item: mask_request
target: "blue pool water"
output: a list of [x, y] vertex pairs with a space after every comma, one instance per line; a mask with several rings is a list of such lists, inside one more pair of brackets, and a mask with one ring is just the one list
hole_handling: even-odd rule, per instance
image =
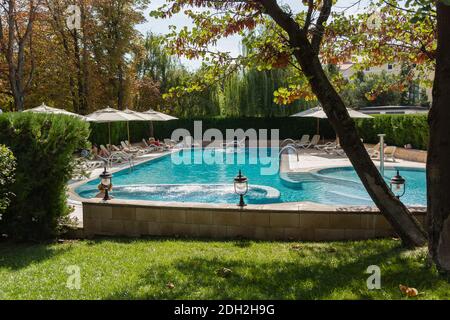
[[[226, 152], [222, 150], [199, 150], [183, 150], [177, 155], [169, 155], [136, 166], [133, 171], [126, 169], [114, 174], [112, 195], [116, 198], [142, 200], [214, 203], [236, 203], [238, 199], [233, 190], [233, 180], [239, 169], [248, 177], [250, 186], [249, 192], [246, 196], [246, 202], [252, 204], [309, 201], [318, 203], [336, 205], [374, 205], [362, 185], [352, 167], [345, 167], [319, 170], [316, 174], [284, 176], [284, 180], [278, 172], [278, 150], [269, 150], [262, 154], [256, 149], [240, 149], [236, 152]], [[421, 169], [405, 168], [400, 168], [401, 174], [407, 181], [407, 189], [402, 201], [409, 205], [426, 205], [425, 171]], [[99, 179], [89, 182], [77, 188], [76, 193], [85, 198], [93, 198], [98, 192], [97, 187]], [[385, 179], [389, 179], [396, 174], [394, 169], [385, 168]], [[272, 174], [264, 174], [261, 169], [265, 170]], [[180, 165], [181, 158], [185, 161]]]

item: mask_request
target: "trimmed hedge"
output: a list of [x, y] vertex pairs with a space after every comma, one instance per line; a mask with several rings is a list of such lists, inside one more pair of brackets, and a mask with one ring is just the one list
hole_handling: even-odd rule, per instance
[[16, 163], [16, 159], [10, 149], [3, 145], [0, 145], [0, 222], [4, 212], [8, 207], [10, 203], [11, 198], [13, 195], [10, 190], [11, 185], [14, 181], [14, 176]]
[[87, 146], [87, 139], [89, 135], [89, 124], [73, 117], [60, 115], [49, 115], [29, 113], [7, 113], [0, 116], [0, 143], [9, 147], [17, 158], [16, 177], [15, 181], [11, 187], [11, 191], [15, 194], [0, 223], [0, 232], [18, 240], [36, 240], [52, 238], [58, 234], [60, 223], [70, 212], [67, 202], [66, 189], [74, 166], [73, 155], [76, 150]]
[[[293, 138], [299, 139], [303, 134], [315, 134], [317, 130], [317, 120], [309, 118], [279, 117], [275, 118], [268, 118], [252, 117], [250, 118], [232, 118], [182, 119], [163, 122], [153, 122], [154, 132], [154, 137], [158, 139], [170, 138], [174, 130], [180, 128], [185, 128], [193, 135], [194, 121], [202, 121], [203, 132], [211, 128], [216, 128], [222, 131], [225, 139], [225, 133], [226, 129], [236, 129], [240, 128], [246, 130], [250, 128], [259, 129], [279, 129], [280, 139]], [[130, 139], [134, 142], [138, 142], [145, 138], [150, 137], [150, 122], [130, 122]], [[108, 141], [108, 124], [94, 124], [91, 125], [92, 130], [90, 139], [92, 143], [99, 144], [106, 144]], [[111, 123], [111, 140], [113, 144], [118, 144], [122, 140], [127, 140], [127, 130], [126, 123]], [[328, 139], [336, 137], [334, 131], [326, 119], [320, 121], [320, 133]]]
[[375, 115], [373, 119], [356, 119], [356, 122], [359, 133], [366, 143], [376, 143], [380, 140], [377, 134], [382, 133], [386, 134], [385, 140], [387, 144], [402, 147], [407, 144], [411, 144], [413, 148], [418, 149], [426, 150], [427, 148], [429, 136], [429, 130], [427, 116], [426, 114], [414, 114], [410, 115]]
[[[221, 130], [225, 138], [225, 130], [241, 128], [245, 130], [250, 128], [259, 129], [279, 129], [280, 139], [297, 138], [304, 134], [315, 135], [317, 128], [317, 119], [309, 118], [280, 117], [275, 118], [220, 118], [198, 119], [182, 119], [164, 122], [153, 122], [154, 136], [159, 139], [169, 138], [174, 130], [178, 128], [188, 129], [193, 135], [193, 125], [195, 120], [202, 120], [203, 131], [213, 127]], [[387, 144], [403, 147], [407, 143], [418, 149], [426, 149], [428, 142], [428, 130], [427, 115], [420, 115], [375, 115], [373, 119], [355, 119], [359, 133], [366, 143], [376, 143], [379, 139], [377, 133], [385, 133]], [[140, 142], [142, 138], [150, 137], [150, 122], [129, 122], [130, 134], [132, 142]], [[108, 124], [93, 124], [90, 139], [95, 144], [106, 144], [108, 140]], [[111, 131], [112, 143], [119, 144], [121, 140], [127, 139], [127, 130], [126, 123], [111, 123]], [[326, 119], [320, 121], [320, 133], [327, 139], [334, 139], [336, 134]]]

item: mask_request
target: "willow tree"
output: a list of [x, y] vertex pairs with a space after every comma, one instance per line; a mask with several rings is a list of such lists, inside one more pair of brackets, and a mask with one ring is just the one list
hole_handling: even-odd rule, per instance
[[[327, 31], [327, 22], [330, 17], [334, 0], [325, 0], [321, 1], [307, 0], [305, 9], [298, 14], [293, 14], [289, 6], [281, 5], [275, 0], [264, 0], [242, 1], [174, 0], [153, 14], [160, 17], [169, 17], [183, 9], [185, 13], [192, 18], [195, 26], [191, 31], [185, 28], [173, 34], [172, 46], [175, 53], [192, 58], [205, 57], [211, 64], [210, 77], [204, 77], [203, 81], [213, 80], [238, 65], [249, 65], [262, 64], [267, 68], [294, 65], [309, 85], [312, 92], [321, 103], [329, 121], [339, 137], [341, 144], [367, 191], [382, 213], [391, 224], [401, 239], [404, 245], [409, 247], [420, 246], [426, 244], [426, 234], [418, 222], [401, 202], [394, 196], [367, 152], [358, 135], [354, 121], [350, 118], [345, 104], [324, 71], [320, 57], [323, 39]], [[227, 52], [212, 52], [208, 48], [221, 38], [237, 34], [243, 34], [248, 30], [254, 30], [257, 26], [266, 23], [273, 23], [275, 27], [271, 37], [255, 43], [254, 53], [246, 57], [233, 57]]]

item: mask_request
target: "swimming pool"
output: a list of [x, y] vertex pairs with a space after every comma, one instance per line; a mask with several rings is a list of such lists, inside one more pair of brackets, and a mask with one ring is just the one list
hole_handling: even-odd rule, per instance
[[[374, 205], [352, 167], [345, 167], [325, 169], [312, 173], [294, 174], [279, 174], [277, 170], [265, 175], [274, 164], [278, 164], [278, 149], [256, 150], [247, 148], [235, 150], [217, 150], [197, 149], [180, 151], [176, 159], [169, 155], [137, 165], [133, 171], [126, 169], [113, 174], [113, 197], [123, 199], [211, 203], [235, 203], [239, 200], [234, 193], [233, 180], [240, 168], [249, 181], [249, 192], [245, 198], [248, 204], [259, 204], [308, 201], [323, 204], [336, 205]], [[407, 181], [407, 189], [402, 201], [409, 205], [426, 206], [425, 170], [410, 168], [401, 168], [401, 174]], [[80, 186], [75, 190], [82, 198], [93, 198], [98, 192], [99, 180], [95, 179]], [[385, 168], [385, 176], [388, 181], [395, 174], [395, 168]], [[223, 161], [216, 161], [222, 157]]]

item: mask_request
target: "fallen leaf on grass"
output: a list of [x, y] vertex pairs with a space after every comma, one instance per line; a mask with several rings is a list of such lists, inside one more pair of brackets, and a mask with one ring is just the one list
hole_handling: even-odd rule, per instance
[[403, 285], [401, 285], [400, 283], [399, 288], [401, 292], [409, 297], [415, 297], [419, 294], [417, 289], [415, 288], [410, 287]]
[[303, 247], [299, 244], [295, 244], [291, 246], [291, 249], [294, 250], [299, 250]]
[[232, 271], [231, 269], [223, 267], [224, 268], [221, 268], [217, 270], [216, 269], [216, 274], [219, 276], [224, 277], [224, 278], [229, 276], [230, 274], [231, 276]]
[[170, 283], [167, 283], [166, 287], [170, 289], [174, 289], [175, 287], [175, 285], [173, 283], [169, 282]]

